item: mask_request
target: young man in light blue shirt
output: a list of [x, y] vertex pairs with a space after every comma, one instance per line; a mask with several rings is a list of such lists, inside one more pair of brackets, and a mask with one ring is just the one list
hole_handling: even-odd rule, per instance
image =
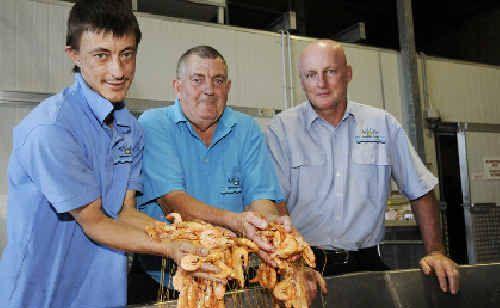
[[411, 145], [406, 134], [394, 117], [383, 110], [349, 101], [347, 97], [347, 88], [352, 76], [352, 68], [348, 64], [342, 46], [334, 41], [321, 40], [312, 43], [305, 48], [300, 57], [299, 68], [301, 82], [308, 101], [278, 115], [268, 127], [267, 140], [275, 163], [288, 210], [296, 227], [313, 247], [317, 258], [318, 270], [325, 269], [325, 275], [339, 274], [357, 271], [388, 269], [377, 254], [377, 246], [384, 236], [384, 214], [391, 187], [391, 177], [396, 181], [402, 193], [412, 201], [412, 207], [418, 221], [427, 254], [419, 261], [425, 274], [436, 273], [443, 291], [454, 293], [458, 291], [459, 275], [456, 264], [444, 254], [437, 213], [437, 205], [432, 191], [438, 181], [425, 167]]
[[[273, 247], [255, 235], [256, 228], [265, 226], [269, 220], [277, 220], [289, 226], [289, 217], [280, 217], [275, 203], [282, 200], [279, 185], [263, 134], [254, 119], [226, 106], [231, 83], [228, 77], [228, 67], [223, 57], [214, 47], [200, 46], [189, 50], [181, 56], [177, 68], [177, 77], [173, 84], [177, 97], [175, 104], [166, 108], [148, 110], [139, 119], [145, 133], [144, 167], [144, 194], [138, 201], [141, 210], [156, 219], [164, 220], [164, 214], [171, 212], [178, 212], [186, 219], [202, 219], [212, 224], [223, 226], [255, 241], [262, 248], [261, 255], [267, 257], [265, 251], [270, 251]], [[159, 262], [147, 257], [140, 257], [140, 263], [156, 282], [160, 281]], [[141, 287], [138, 282], [136, 287], [129, 288], [130, 292]]]
[[143, 133], [135, 118], [124, 108], [124, 99], [134, 77], [137, 49], [141, 36], [137, 21], [125, 0], [87, 0], [75, 3], [69, 15], [66, 52], [75, 65], [75, 81], [73, 85], [42, 102], [15, 127], [13, 134], [13, 148], [8, 167], [8, 241], [0, 262], [0, 307], [121, 307], [126, 305], [126, 256], [124, 250], [169, 256], [178, 261], [185, 253], [204, 253], [195, 247], [177, 242], [153, 242], [144, 231], [144, 227], [156, 221], [135, 210], [135, 193], [142, 190], [141, 169], [143, 149]]

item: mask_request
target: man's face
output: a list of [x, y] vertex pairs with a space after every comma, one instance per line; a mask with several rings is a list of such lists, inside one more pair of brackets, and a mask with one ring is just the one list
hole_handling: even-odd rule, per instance
[[352, 71], [351, 66], [347, 65], [345, 56], [341, 48], [335, 48], [328, 44], [319, 44], [309, 46], [302, 55], [299, 67], [302, 86], [308, 99], [316, 110], [322, 111], [335, 109], [341, 103], [346, 103], [347, 93], [347, 87], [352, 77]]
[[231, 83], [228, 79], [224, 62], [220, 59], [205, 59], [201, 58], [197, 55], [191, 55], [187, 59], [178, 79], [174, 80], [174, 87], [177, 97], [180, 101], [183, 112], [191, 122], [201, 128], [206, 127], [216, 122], [223, 112], [227, 101]]
[[102, 32], [84, 31], [81, 36], [80, 47], [78, 51], [66, 46], [66, 52], [73, 61], [75, 65], [79, 67], [83, 78], [92, 89], [103, 97], [113, 103], [120, 102], [124, 100], [134, 77], [136, 65], [136, 40], [135, 35], [131, 34], [125, 35], [121, 37], [114, 36], [111, 32]]

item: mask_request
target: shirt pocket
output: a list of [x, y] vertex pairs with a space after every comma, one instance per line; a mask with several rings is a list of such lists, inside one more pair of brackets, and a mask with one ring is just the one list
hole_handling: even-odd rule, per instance
[[389, 192], [390, 187], [391, 161], [386, 144], [372, 143], [366, 144], [354, 144], [352, 155], [352, 166], [349, 186], [351, 189], [355, 189], [355, 193], [368, 198], [372, 201], [379, 202], [385, 200]]
[[311, 203], [318, 199], [322, 190], [323, 182], [320, 180], [326, 176], [325, 164], [325, 160], [322, 154], [319, 153], [308, 157], [292, 157], [291, 162], [291, 171], [292, 193], [297, 192], [297, 204], [304, 204]]

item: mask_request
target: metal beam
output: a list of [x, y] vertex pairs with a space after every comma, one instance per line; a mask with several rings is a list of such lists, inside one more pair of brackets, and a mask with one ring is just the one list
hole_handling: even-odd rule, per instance
[[398, 27], [400, 48], [401, 65], [403, 80], [403, 113], [404, 125], [407, 130], [410, 139], [420, 157], [425, 161], [425, 156], [423, 138], [423, 118], [421, 110], [421, 102], [418, 76], [417, 59], [412, 11], [411, 0], [397, 0]]
[[138, 11], [138, 0], [131, 0], [131, 6], [133, 11]]
[[346, 28], [338, 32], [334, 35], [334, 39], [338, 41], [345, 42], [353, 43], [360, 42], [366, 40], [366, 36], [365, 23], [363, 22], [359, 22]]

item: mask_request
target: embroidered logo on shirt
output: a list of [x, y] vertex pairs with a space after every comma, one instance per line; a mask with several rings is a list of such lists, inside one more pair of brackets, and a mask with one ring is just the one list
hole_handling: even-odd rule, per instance
[[361, 129], [361, 134], [355, 136], [355, 140], [357, 144], [370, 143], [385, 144], [386, 142], [385, 136], [381, 136], [379, 132], [376, 129], [372, 128], [363, 128], [365, 129]]
[[118, 147], [118, 151], [114, 153], [115, 158], [114, 159], [114, 165], [118, 164], [131, 163], [132, 161], [132, 150], [131, 146], [127, 144], [123, 144]]
[[242, 191], [241, 186], [240, 188], [241, 182], [241, 181], [239, 177], [237, 176], [231, 176], [227, 178], [228, 186], [224, 188], [221, 194], [240, 194]]
[[128, 157], [132, 155], [132, 150], [130, 146], [128, 145], [123, 145], [119, 147], [119, 149], [121, 152], [120, 158], [121, 157]]
[[234, 186], [240, 186], [240, 181], [239, 177], [235, 176], [232, 176], [228, 178], [228, 183]]

